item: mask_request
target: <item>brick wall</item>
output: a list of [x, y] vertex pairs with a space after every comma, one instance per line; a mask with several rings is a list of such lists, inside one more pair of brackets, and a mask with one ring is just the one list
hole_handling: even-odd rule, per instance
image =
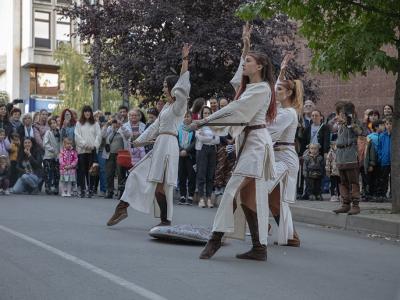
[[[379, 69], [375, 69], [368, 72], [366, 76], [353, 76], [347, 81], [340, 80], [338, 77], [328, 74], [310, 74], [310, 77], [319, 81], [320, 93], [320, 99], [317, 104], [317, 108], [322, 111], [325, 116], [334, 110], [335, 103], [339, 100], [347, 100], [351, 101], [355, 104], [358, 116], [361, 118], [364, 110], [368, 108], [377, 109], [382, 113], [384, 105], [389, 104], [393, 105], [395, 88], [395, 76], [391, 74], [390, 75]], [[298, 57], [298, 62], [308, 67], [311, 55], [308, 49], [303, 48]]]

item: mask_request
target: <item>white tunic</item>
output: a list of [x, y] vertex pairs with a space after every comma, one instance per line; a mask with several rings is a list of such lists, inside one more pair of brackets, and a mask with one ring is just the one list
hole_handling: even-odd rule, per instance
[[[228, 182], [223, 195], [214, 220], [213, 231], [230, 233], [230, 237], [245, 239], [245, 220], [243, 212], [240, 205], [240, 194], [238, 194], [238, 190], [245, 177], [255, 178], [256, 186], [256, 201], [259, 227], [260, 243], [267, 244], [268, 197], [266, 181], [275, 177], [274, 162], [274, 155], [271, 138], [266, 128], [262, 128], [250, 132], [240, 157], [234, 170], [232, 176]], [[232, 102], [209, 117], [209, 123], [217, 122], [220, 123], [229, 123], [233, 122], [237, 123], [248, 122], [250, 126], [255, 125], [266, 124], [266, 115], [271, 99], [271, 91], [268, 82], [259, 82], [261, 83], [247, 84], [246, 89], [238, 100]], [[237, 148], [239, 148], [244, 135], [243, 131], [244, 127], [232, 127], [228, 129], [233, 137], [237, 137]], [[241, 77], [242, 62], [231, 83], [236, 86]], [[233, 214], [233, 201], [235, 197], [239, 201], [235, 214]]]
[[[294, 146], [289, 146], [284, 145], [276, 147], [275, 156], [276, 161], [284, 163], [288, 169], [287, 185], [284, 192], [281, 188], [280, 222], [279, 226], [278, 243], [281, 244], [287, 244], [287, 240], [293, 238], [293, 223], [289, 204], [295, 202], [297, 189], [297, 179], [299, 167], [299, 160]], [[269, 125], [268, 128], [274, 142], [294, 143], [296, 132], [298, 125], [298, 119], [296, 109], [289, 107], [291, 108], [279, 108], [275, 122]]]
[[177, 135], [178, 127], [183, 121], [184, 116], [187, 110], [187, 100], [189, 96], [190, 88], [189, 73], [188, 71], [181, 75], [178, 81], [172, 90], [172, 94], [175, 98], [175, 102], [165, 105], [159, 116], [153, 124], [135, 140], [142, 143], [156, 139], [152, 150], [139, 162], [135, 165], [129, 174], [121, 200], [129, 203], [132, 208], [145, 213], [150, 213], [153, 209], [158, 217], [158, 207], [155, 200], [155, 191], [158, 183], [163, 183], [167, 201], [167, 216], [168, 220], [172, 220], [173, 210], [173, 187], [176, 186], [178, 174], [179, 152], [177, 137], [169, 134]]

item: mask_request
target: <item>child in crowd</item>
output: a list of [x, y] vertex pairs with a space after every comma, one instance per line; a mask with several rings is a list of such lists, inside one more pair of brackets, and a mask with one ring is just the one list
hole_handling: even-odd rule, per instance
[[379, 172], [378, 156], [379, 136], [385, 129], [385, 123], [381, 120], [376, 120], [372, 122], [372, 131], [367, 137], [367, 142], [364, 161], [364, 170], [367, 175], [367, 191], [365, 200], [367, 201], [376, 200], [377, 192], [378, 184], [377, 186], [380, 170]]
[[18, 179], [18, 171], [17, 167], [18, 161], [18, 155], [21, 143], [20, 135], [15, 132], [11, 134], [11, 141], [9, 158], [10, 162], [10, 186], [12, 187]]
[[340, 179], [339, 174], [336, 163], [336, 153], [337, 149], [336, 145], [336, 141], [332, 141], [330, 145], [330, 149], [327, 155], [325, 170], [326, 170], [326, 174], [330, 179], [330, 189], [331, 197], [330, 201], [334, 202], [338, 202], [339, 200], [340, 193], [339, 188]]
[[305, 155], [303, 165], [303, 174], [305, 178], [306, 182], [306, 190], [307, 194], [305, 195], [304, 200], [309, 200], [310, 198], [309, 196], [315, 197], [315, 200], [319, 200], [319, 201], [323, 200], [322, 197], [321, 185], [324, 174], [324, 160], [323, 156], [319, 153], [320, 145], [318, 144], [310, 144], [308, 153]]
[[9, 139], [6, 136], [6, 131], [2, 128], [0, 128], [0, 155], [6, 156], [7, 158], [9, 157], [9, 153], [11, 146]]
[[386, 195], [388, 190], [389, 184], [389, 178], [391, 170], [391, 141], [392, 121], [391, 117], [385, 120], [385, 126], [386, 130], [382, 133], [379, 136], [378, 154], [378, 158], [380, 169], [379, 179], [378, 184], [379, 189], [378, 192], [378, 196], [380, 197], [379, 201], [387, 201], [387, 197]]
[[[157, 119], [159, 113], [157, 109], [155, 108], [149, 108], [147, 111], [147, 121], [146, 125], [145, 130]], [[144, 147], [145, 148], [145, 152], [146, 154], [152, 150], [153, 148], [153, 144], [149, 144]]]
[[61, 196], [66, 197], [71, 197], [71, 191], [72, 185], [76, 183], [76, 170], [78, 162], [78, 156], [77, 152], [73, 148], [73, 142], [71, 138], [67, 137], [63, 139], [63, 148], [59, 156], [60, 172], [60, 182]]
[[57, 195], [59, 186], [59, 160], [58, 158], [60, 146], [60, 134], [59, 132], [56, 118], [53, 117], [48, 120], [49, 129], [46, 132], [43, 139], [43, 145], [45, 152], [43, 159], [45, 190], [46, 194], [50, 195], [51, 194]]
[[9, 182], [10, 184], [9, 177], [9, 172], [8, 159], [6, 156], [2, 155], [0, 157], [0, 194], [10, 195], [9, 188]]
[[[179, 181], [180, 199], [178, 204], [184, 205], [182, 204], [192, 205], [196, 186], [196, 175], [193, 166], [196, 162], [195, 155], [195, 132], [190, 129], [190, 125], [192, 122], [192, 114], [189, 110], [185, 115], [183, 124], [179, 127], [178, 132], [178, 140], [180, 153], [179, 154], [178, 181]], [[187, 191], [187, 185], [188, 187], [188, 194]]]

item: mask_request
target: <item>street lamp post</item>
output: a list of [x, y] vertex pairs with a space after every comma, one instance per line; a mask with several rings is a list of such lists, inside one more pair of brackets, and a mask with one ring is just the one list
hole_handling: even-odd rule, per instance
[[[93, 95], [92, 93], [93, 101], [93, 110], [96, 111], [101, 109], [101, 74], [99, 66], [100, 56], [100, 42], [97, 33], [94, 37], [94, 43], [93, 47], [94, 49], [93, 53], [95, 54], [94, 64], [93, 81]], [[98, 0], [90, 0], [90, 4], [96, 9], [97, 9]]]

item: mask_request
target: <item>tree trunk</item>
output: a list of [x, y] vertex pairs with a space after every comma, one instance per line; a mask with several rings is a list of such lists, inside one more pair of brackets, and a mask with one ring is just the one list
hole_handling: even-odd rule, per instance
[[392, 213], [400, 213], [400, 47], [396, 50], [398, 50], [398, 64], [396, 86], [395, 90], [394, 103], [393, 124], [392, 137], [391, 160], [391, 181], [392, 203]]

